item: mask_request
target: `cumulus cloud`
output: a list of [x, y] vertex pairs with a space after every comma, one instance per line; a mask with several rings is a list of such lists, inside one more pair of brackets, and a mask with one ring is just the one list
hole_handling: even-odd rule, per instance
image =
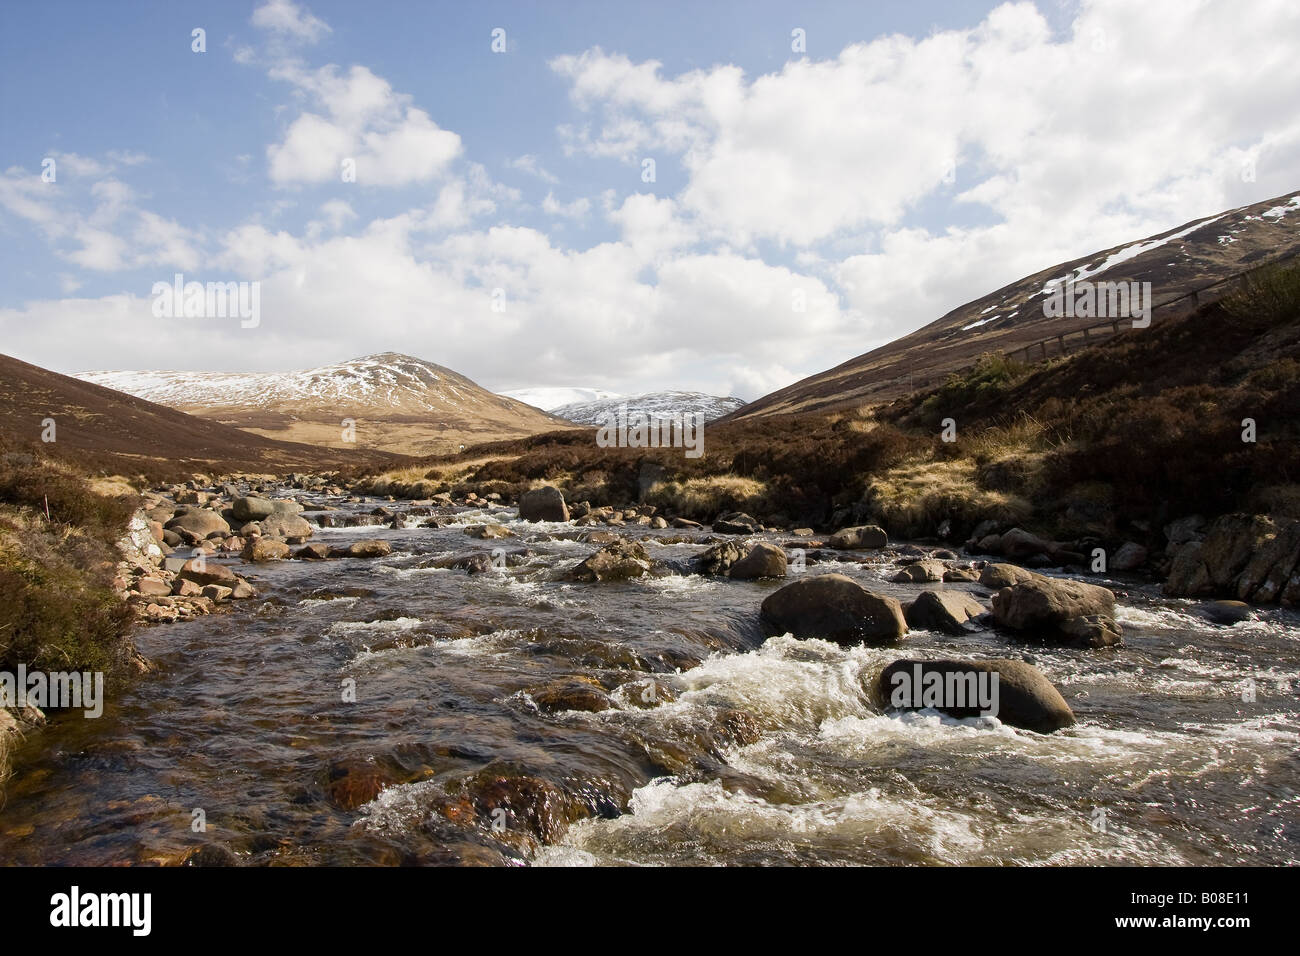
[[303, 43], [314, 44], [331, 31], [328, 24], [316, 17], [307, 9], [289, 0], [269, 0], [255, 10], [250, 21], [254, 26]]

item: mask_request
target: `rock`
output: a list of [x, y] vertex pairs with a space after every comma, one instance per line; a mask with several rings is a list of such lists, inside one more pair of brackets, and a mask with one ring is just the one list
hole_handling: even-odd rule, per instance
[[1000, 553], [1007, 557], [1021, 559], [1040, 554], [1048, 554], [1054, 550], [1053, 544], [1037, 536], [1018, 528], [1012, 528], [1001, 535], [1000, 546]]
[[999, 624], [1046, 641], [1063, 641], [1075, 646], [1097, 647], [1117, 643], [1120, 629], [1114, 623], [1114, 595], [1109, 589], [1074, 581], [1039, 577], [1000, 589], [993, 597], [993, 614]]
[[289, 539], [294, 538], [309, 538], [313, 533], [313, 527], [308, 521], [297, 515], [275, 513], [259, 521], [263, 536]]
[[1002, 563], [989, 563], [982, 569], [978, 580], [981, 585], [991, 589], [998, 590], [1020, 583], [1034, 580], [1041, 577], [1033, 572], [1014, 565]]
[[1269, 517], [1238, 514], [1223, 515], [1214, 521], [1202, 541], [1190, 541], [1179, 550], [1171, 567], [1164, 589], [1166, 595], [1190, 597], [1219, 593], [1237, 595], [1237, 578], [1276, 535], [1278, 528]]
[[224, 536], [231, 534], [231, 528], [224, 518], [215, 511], [197, 508], [190, 508], [178, 514], [168, 522], [165, 528], [175, 532], [187, 532], [201, 540], [216, 532]]
[[677, 699], [677, 694], [674, 688], [663, 681], [652, 677], [647, 677], [628, 682], [618, 687], [613, 695], [622, 705], [640, 709], [651, 708], [663, 703], [668, 703]]
[[670, 523], [672, 528], [685, 529], [703, 529], [703, 524], [683, 517], [674, 517]]
[[926, 590], [905, 608], [904, 617], [910, 628], [918, 630], [942, 631], [947, 633], [960, 634], [966, 631], [964, 623], [984, 613], [985, 609], [981, 603], [965, 592], [949, 590]]
[[231, 598], [237, 600], [249, 599], [257, 596], [258, 592], [249, 582], [242, 578], [237, 577], [236, 582], [232, 590]]
[[982, 553], [995, 554], [1000, 554], [1002, 549], [1002, 536], [999, 534], [989, 534], [979, 539], [976, 545], [976, 550]]
[[285, 543], [276, 539], [264, 538], [253, 538], [246, 543], [242, 551], [242, 558], [247, 562], [254, 562], [258, 563], [284, 559], [289, 557], [291, 548]]
[[380, 539], [362, 539], [351, 543], [346, 550], [345, 556], [352, 558], [370, 558], [386, 556], [392, 553], [392, 547], [388, 541]]
[[743, 580], [786, 577], [787, 571], [787, 560], [784, 550], [768, 542], [758, 542], [743, 557], [732, 565], [729, 575], [732, 579]]
[[898, 601], [887, 596], [871, 593], [844, 574], [826, 574], [802, 579], [783, 587], [766, 598], [761, 605], [760, 622], [768, 636], [789, 633], [798, 638], [820, 638], [847, 646], [866, 642], [874, 646], [893, 643], [906, 633], [907, 625]]
[[828, 542], [829, 547], [840, 550], [882, 549], [888, 544], [887, 532], [875, 525], [865, 525], [842, 529], [834, 533], [830, 538]]
[[729, 573], [733, 565], [744, 557], [747, 550], [743, 542], [728, 540], [715, 544], [693, 559], [693, 563], [696, 573], [710, 575], [725, 575]]
[[712, 530], [719, 534], [742, 535], [752, 535], [761, 531], [761, 524], [750, 515], [738, 512], [730, 512], [718, 516], [712, 524]]
[[202, 595], [202, 586], [193, 581], [184, 579], [177, 579], [173, 587], [172, 594], [176, 596], [185, 597], [193, 597]]
[[392, 775], [372, 760], [364, 758], [344, 758], [331, 763], [326, 772], [326, 794], [332, 804], [342, 810], [350, 812], [373, 800], [387, 787], [396, 782]]
[[1133, 571], [1145, 564], [1148, 557], [1148, 552], [1146, 548], [1137, 543], [1130, 541], [1121, 546], [1111, 559], [1108, 566], [1113, 570], [1120, 571]]
[[216, 603], [221, 603], [230, 598], [233, 593], [233, 588], [214, 584], [210, 584], [203, 587], [200, 595]]
[[519, 499], [519, 515], [522, 520], [535, 521], [568, 522], [570, 516], [563, 495], [559, 490], [551, 486], [543, 486], [524, 493]]
[[[988, 674], [984, 686], [992, 703], [993, 691], [992, 675], [997, 674], [995, 716], [1003, 723], [1041, 733], [1049, 733], [1075, 724], [1075, 718], [1069, 706], [1054, 685], [1035, 667], [1018, 660], [994, 660], [966, 661], [949, 659], [924, 661], [899, 660], [888, 665], [880, 674], [873, 687], [873, 698], [882, 709], [918, 709], [925, 704], [925, 693], [930, 674], [943, 675], [945, 692], [938, 710], [957, 718], [979, 716], [978, 693], [971, 693], [972, 676], [977, 683], [981, 674]], [[965, 702], [976, 706], [960, 707], [958, 696], [947, 691], [960, 688], [966, 691]]]
[[1228, 626], [1250, 620], [1254, 618], [1254, 613], [1251, 607], [1244, 602], [1232, 600], [1219, 600], [1206, 603], [1199, 609], [1208, 619], [1217, 624]]
[[906, 566], [889, 579], [895, 583], [919, 583], [938, 582], [942, 580], [946, 568], [942, 561], [925, 559]]
[[942, 580], [946, 583], [979, 582], [980, 572], [968, 567], [961, 567], [959, 568], [949, 568], [943, 572]]
[[1258, 549], [1235, 580], [1236, 596], [1239, 600], [1266, 603], [1279, 600], [1293, 574], [1300, 565], [1300, 521], [1293, 521], [1279, 526], [1279, 530]]
[[642, 576], [653, 569], [653, 561], [643, 545], [635, 541], [621, 539], [603, 547], [585, 560], [568, 574], [568, 580], [588, 582], [601, 581], [619, 581]]
[[541, 687], [529, 689], [528, 693], [541, 711], [548, 712], [568, 711], [573, 710], [591, 712], [597, 712], [609, 709], [614, 705], [609, 696], [596, 682], [583, 678], [569, 678], [553, 681]]
[[329, 545], [319, 542], [308, 544], [301, 547], [293, 553], [293, 558], [301, 560], [322, 560], [332, 557], [332, 549]]
[[655, 516], [650, 519], [650, 526], [654, 529], [666, 529], [668, 526], [668, 522], [661, 516]]
[[200, 564], [199, 559], [189, 559], [179, 571], [179, 576], [201, 585], [216, 584], [227, 587], [233, 587], [237, 576], [226, 566], [210, 561], [205, 561]]
[[466, 527], [464, 533], [468, 536], [480, 539], [500, 539], [514, 537], [514, 533], [504, 526], [499, 524], [487, 524], [485, 525], [474, 525]]
[[275, 504], [270, 499], [254, 496], [236, 497], [232, 502], [231, 509], [236, 519], [244, 522], [255, 521], [268, 517], [276, 513]]
[[1205, 519], [1200, 515], [1192, 515], [1177, 520], [1166, 525], [1164, 531], [1167, 541], [1166, 552], [1172, 554], [1176, 552], [1185, 544], [1192, 541], [1200, 540], [1204, 537], [1201, 531], [1205, 525]]

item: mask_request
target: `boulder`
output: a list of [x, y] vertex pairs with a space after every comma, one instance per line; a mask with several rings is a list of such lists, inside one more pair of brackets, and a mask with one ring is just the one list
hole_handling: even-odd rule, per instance
[[729, 576], [733, 579], [744, 580], [763, 578], [776, 578], [785, 577], [787, 573], [787, 559], [783, 550], [775, 545], [767, 542], [758, 542], [743, 557], [732, 565]]
[[1172, 522], [1165, 526], [1164, 531], [1167, 541], [1166, 552], [1173, 555], [1184, 545], [1189, 542], [1203, 539], [1202, 530], [1206, 523], [1204, 518], [1200, 515], [1191, 515]]
[[610, 709], [613, 705], [609, 696], [596, 682], [583, 678], [577, 677], [553, 681], [543, 686], [529, 689], [528, 694], [543, 712], [575, 711], [597, 712]]
[[1035, 580], [1041, 576], [1033, 572], [1015, 565], [1003, 563], [989, 563], [981, 570], [978, 581], [980, 585], [995, 590], [1012, 586], [1019, 583]]
[[362, 539], [351, 543], [346, 550], [345, 556], [353, 558], [370, 558], [386, 556], [392, 553], [392, 547], [388, 541], [380, 539]]
[[1049, 554], [1055, 550], [1055, 546], [1051, 542], [1018, 528], [1012, 528], [1001, 535], [1000, 546], [1000, 553], [1009, 558], [1025, 558], [1039, 554]]
[[216, 584], [232, 588], [237, 579], [235, 574], [228, 567], [205, 559], [202, 563], [197, 559], [189, 559], [182, 567], [179, 572], [179, 576], [184, 579], [189, 580], [201, 585]]
[[[942, 679], [941, 702], [934, 708], [959, 719], [981, 714], [977, 693], [971, 693], [981, 682], [980, 675], [989, 675], [981, 681], [988, 692], [988, 703], [992, 703], [996, 686], [996, 703], [989, 708], [1002, 723], [1041, 733], [1049, 733], [1075, 724], [1075, 716], [1057, 688], [1036, 668], [1022, 661], [1001, 659], [969, 661], [947, 659], [924, 661], [898, 660], [885, 667], [873, 685], [873, 698], [881, 709], [922, 709], [926, 704], [926, 686], [940, 686], [932, 674]], [[964, 707], [960, 691], [965, 691]]]
[[203, 587], [201, 591], [201, 596], [210, 600], [216, 603], [221, 603], [230, 598], [233, 593], [233, 588], [215, 584], [211, 584]]
[[232, 502], [231, 509], [236, 519], [243, 522], [256, 521], [270, 516], [276, 512], [275, 504], [269, 499], [256, 496], [244, 496], [235, 498]]
[[[1189, 597], [1221, 593], [1237, 596], [1237, 578], [1275, 536], [1279, 529], [1269, 517], [1240, 514], [1223, 515], [1214, 521], [1202, 541], [1188, 541], [1178, 552], [1170, 569], [1164, 589], [1166, 595]], [[1253, 576], [1260, 580], [1260, 572], [1254, 571]]]
[[568, 522], [570, 516], [563, 495], [559, 490], [551, 486], [543, 486], [524, 493], [519, 499], [519, 515], [522, 520], [535, 521]]
[[798, 638], [820, 638], [847, 646], [863, 643], [879, 646], [894, 643], [906, 633], [907, 627], [899, 602], [890, 597], [870, 592], [847, 576], [839, 574], [826, 574], [802, 579], [783, 587], [766, 598], [761, 605], [760, 622], [768, 636], [789, 633]]
[[884, 530], [874, 525], [865, 525], [841, 529], [833, 534], [828, 541], [830, 547], [839, 550], [858, 550], [869, 549], [874, 550], [884, 548], [888, 543], [888, 537]]
[[1121, 571], [1132, 571], [1144, 565], [1148, 558], [1148, 550], [1140, 544], [1130, 541], [1122, 545], [1110, 560], [1109, 566], [1112, 570]]
[[712, 524], [713, 531], [718, 534], [749, 535], [755, 534], [762, 530], [761, 523], [748, 514], [737, 512], [730, 512], [719, 515]]
[[242, 559], [248, 562], [263, 562], [287, 559], [290, 554], [290, 547], [282, 541], [269, 538], [251, 538], [245, 545], [242, 552]]
[[1217, 624], [1230, 626], [1234, 624], [1253, 619], [1254, 614], [1250, 606], [1243, 601], [1223, 600], [1207, 602], [1200, 608], [1205, 617]]
[[1074, 581], [1041, 577], [1000, 589], [992, 600], [993, 615], [999, 624], [1049, 642], [1062, 642], [1077, 646], [1098, 647], [1116, 643], [1119, 639], [1119, 628], [1114, 623], [1114, 594], [1106, 588]]
[[322, 560], [332, 557], [332, 549], [329, 545], [319, 542], [314, 542], [303, 546], [293, 553], [293, 558], [301, 560]]
[[199, 508], [190, 508], [180, 512], [167, 523], [165, 528], [174, 532], [187, 532], [198, 539], [206, 539], [210, 534], [218, 533], [223, 536], [231, 534], [231, 528], [224, 518], [217, 512]]
[[930, 559], [925, 559], [906, 566], [890, 578], [893, 583], [925, 583], [942, 581], [946, 568], [942, 561]]
[[650, 572], [653, 567], [653, 561], [643, 545], [635, 541], [621, 539], [603, 547], [568, 573], [569, 580], [585, 582], [604, 581], [619, 581], [642, 576]]
[[965, 623], [985, 612], [984, 606], [977, 600], [965, 592], [949, 590], [926, 590], [905, 608], [905, 619], [910, 628], [918, 630], [942, 631], [947, 633], [960, 634], [966, 632]]
[[301, 516], [276, 513], [259, 521], [263, 536], [268, 537], [289, 538], [309, 538], [313, 533], [312, 525]]
[[513, 532], [503, 525], [497, 524], [487, 524], [485, 525], [474, 525], [466, 527], [464, 533], [468, 536], [480, 539], [500, 539], [514, 537]]
[[710, 575], [725, 575], [729, 573], [733, 565], [744, 557], [747, 549], [742, 541], [726, 540], [712, 546], [693, 559], [693, 563], [696, 573]]

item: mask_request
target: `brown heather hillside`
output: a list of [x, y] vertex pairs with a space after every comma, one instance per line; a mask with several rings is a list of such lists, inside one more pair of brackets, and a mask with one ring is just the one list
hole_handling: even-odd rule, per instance
[[[197, 417], [129, 395], [0, 355], [0, 438], [13, 447], [38, 447], [43, 454], [55, 455], [91, 471], [126, 474], [186, 474], [197, 470], [282, 472], [334, 469], [401, 461], [400, 456], [375, 452], [328, 450], [316, 446], [279, 441]], [[55, 419], [55, 442], [41, 442], [44, 419]]]
[[[1042, 270], [955, 309], [935, 321], [899, 339], [756, 400], [729, 416], [727, 420], [749, 419], [779, 414], [856, 407], [863, 404], [888, 402], [941, 381], [953, 372], [968, 368], [984, 353], [1008, 353], [1048, 339], [1048, 355], [1058, 352], [1055, 336], [1072, 333], [1069, 348], [1079, 343], [1082, 329], [1105, 321], [1097, 318], [1066, 317], [1048, 318], [1043, 315], [1044, 288], [1050, 280], [1083, 274], [1092, 282], [1150, 282], [1157, 310], [1153, 322], [1184, 313], [1230, 290], [1222, 281], [1269, 262], [1284, 260], [1300, 253], [1300, 192], [1293, 193], [1190, 222], [1147, 239], [1118, 246]], [[1198, 299], [1187, 295], [1201, 289]]]

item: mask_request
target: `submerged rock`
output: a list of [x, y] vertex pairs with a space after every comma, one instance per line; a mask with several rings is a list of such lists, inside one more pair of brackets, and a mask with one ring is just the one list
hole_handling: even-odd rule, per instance
[[644, 546], [638, 542], [622, 539], [601, 548], [568, 573], [569, 580], [585, 582], [604, 581], [620, 581], [645, 575], [653, 569], [654, 563]]

